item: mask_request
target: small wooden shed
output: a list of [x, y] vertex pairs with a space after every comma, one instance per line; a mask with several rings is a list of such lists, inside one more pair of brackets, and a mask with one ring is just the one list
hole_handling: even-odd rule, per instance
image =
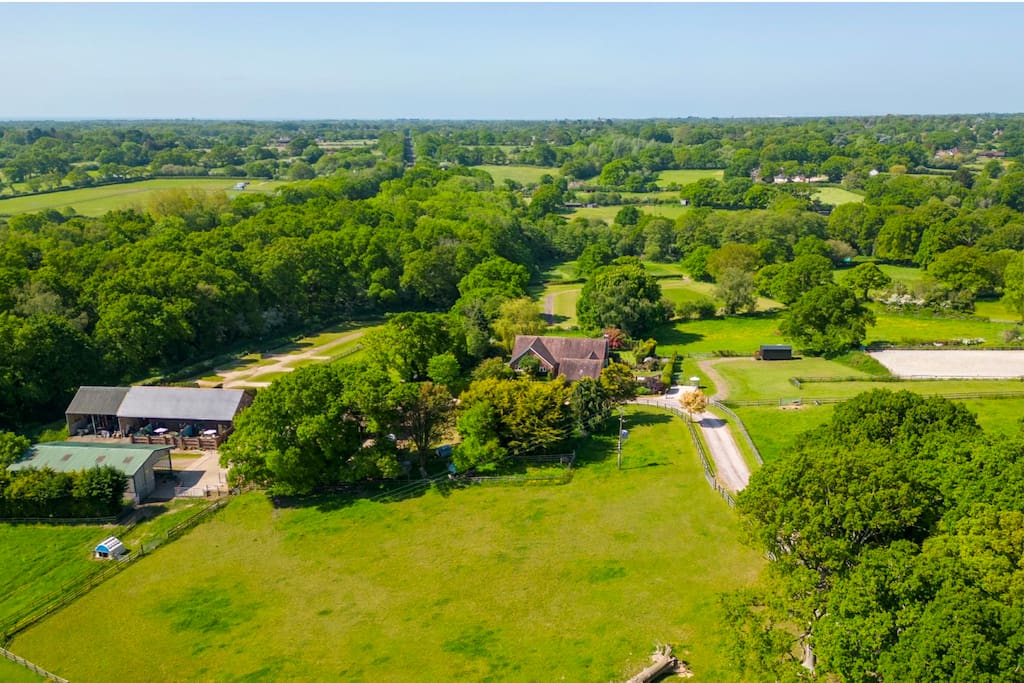
[[94, 557], [97, 559], [119, 559], [125, 554], [126, 550], [124, 546], [118, 538], [111, 536], [99, 543], [94, 550]]
[[793, 360], [792, 346], [788, 345], [761, 345], [759, 351], [759, 358], [762, 360]]

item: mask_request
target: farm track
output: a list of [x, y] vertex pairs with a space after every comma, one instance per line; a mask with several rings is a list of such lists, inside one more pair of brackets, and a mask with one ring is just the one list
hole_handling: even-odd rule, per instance
[[243, 368], [235, 370], [215, 371], [220, 377], [220, 381], [200, 381], [199, 386], [213, 386], [220, 383], [223, 388], [260, 388], [269, 386], [270, 382], [252, 381], [254, 376], [273, 373], [290, 372], [295, 370], [294, 363], [309, 359], [324, 361], [330, 360], [329, 350], [360, 338], [365, 334], [366, 330], [359, 330], [298, 353], [288, 353], [272, 355], [268, 358], [275, 361], [269, 364]]

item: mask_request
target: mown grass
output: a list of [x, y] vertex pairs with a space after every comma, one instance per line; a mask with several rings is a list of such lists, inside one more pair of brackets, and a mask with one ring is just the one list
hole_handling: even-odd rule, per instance
[[684, 185], [692, 183], [703, 178], [714, 178], [721, 181], [725, 171], [718, 169], [678, 169], [676, 170], [664, 170], [659, 173], [657, 179], [658, 186], [664, 188], [673, 183]]
[[0, 523], [0, 587], [0, 621], [18, 615], [58, 589], [82, 579], [104, 568], [105, 563], [92, 560], [91, 555], [96, 544], [111, 535], [117, 535], [130, 551], [155, 539], [196, 511], [198, 505], [195, 501], [183, 500], [146, 507], [152, 517], [129, 530], [122, 527], [87, 525], [16, 524]]
[[834, 206], [845, 203], [860, 203], [864, 201], [864, 196], [838, 187], [822, 187], [814, 191], [813, 196], [821, 202], [827, 204]]
[[111, 534], [109, 529], [99, 526], [26, 525], [2, 523], [0, 527], [0, 548], [4, 549], [0, 557], [0, 595], [5, 596], [0, 602], [0, 620], [11, 618], [62, 586], [91, 574], [102, 568], [102, 564], [91, 560], [91, 553], [95, 545]]
[[561, 175], [559, 169], [524, 165], [520, 166], [512, 165], [481, 165], [474, 168], [485, 171], [491, 175], [496, 185], [502, 185], [507, 178], [522, 185], [538, 184], [544, 175], [549, 175], [556, 177]]
[[[726, 651], [717, 593], [752, 583], [764, 560], [738, 543], [738, 519], [705, 482], [682, 421], [658, 410], [632, 408], [626, 417], [630, 431], [621, 472], [615, 469], [614, 436], [597, 437], [579, 452], [584, 464], [567, 486], [473, 487], [442, 495], [435, 491], [396, 503], [326, 498], [277, 509], [260, 493], [246, 494], [184, 538], [146, 558], [14, 641], [14, 650], [72, 680], [100, 680], [109, 674], [109, 661], [145, 652], [146, 665], [120, 668], [119, 681], [182, 680], [448, 680], [620, 681], [644, 667], [655, 642], [670, 642], [704, 682], [739, 680]], [[109, 605], [126, 607], [112, 619]]]
[[144, 208], [151, 195], [157, 192], [173, 188], [198, 189], [209, 191], [225, 191], [230, 197], [242, 193], [270, 193], [286, 183], [253, 178], [247, 190], [239, 191], [233, 189], [238, 180], [227, 178], [163, 178], [151, 180], [19, 197], [0, 199], [0, 215], [10, 215], [73, 207], [77, 213], [87, 216], [99, 216], [109, 211], [136, 205]]
[[[592, 219], [599, 219], [611, 224], [623, 206], [613, 205], [609, 206], [600, 206], [592, 208], [582, 208], [576, 209], [569, 214], [568, 218], [581, 217]], [[636, 205], [641, 212], [652, 215], [665, 217], [673, 220], [687, 211], [691, 208], [677, 203], [669, 204]]]
[[766, 464], [791, 453], [798, 435], [827, 422], [833, 413], [834, 404], [817, 406], [812, 404], [798, 408], [764, 407], [745, 407], [733, 409], [743, 422]]

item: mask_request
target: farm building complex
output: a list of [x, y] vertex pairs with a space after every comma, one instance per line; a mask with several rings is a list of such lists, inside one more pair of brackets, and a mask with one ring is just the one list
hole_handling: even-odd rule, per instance
[[602, 369], [608, 365], [609, 355], [609, 344], [606, 338], [595, 339], [556, 337], [525, 336], [516, 336], [510, 366], [518, 370], [522, 360], [531, 356], [538, 359], [541, 371], [549, 374], [553, 377], [562, 376], [570, 383], [584, 377], [599, 378]]
[[138, 502], [147, 497], [156, 487], [154, 467], [163, 460], [170, 469], [170, 446], [69, 442], [53, 442], [34, 445], [21, 460], [9, 466], [10, 470], [47, 468], [59, 472], [82, 471], [101, 466], [111, 466], [123, 472], [128, 480], [127, 494], [131, 496]]
[[70, 436], [92, 434], [101, 436], [128, 437], [135, 443], [174, 445], [185, 448], [215, 448], [232, 431], [235, 416], [251, 402], [251, 397], [242, 390], [139, 386], [131, 387], [102, 387], [84, 386], [79, 389], [65, 412]]

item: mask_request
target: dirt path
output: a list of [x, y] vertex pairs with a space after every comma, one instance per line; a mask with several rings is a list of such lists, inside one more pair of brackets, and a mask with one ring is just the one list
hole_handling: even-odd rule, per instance
[[330, 355], [325, 353], [336, 347], [362, 337], [367, 330], [358, 330], [321, 345], [296, 353], [278, 354], [268, 357], [276, 362], [268, 364], [241, 368], [236, 370], [214, 371], [221, 379], [217, 382], [199, 382], [200, 386], [212, 386], [219, 383], [225, 388], [263, 387], [268, 386], [270, 382], [250, 381], [255, 376], [270, 373], [295, 371], [292, 366], [295, 362], [307, 359], [312, 359], [325, 361], [330, 359]]
[[553, 294], [549, 293], [545, 299], [545, 312], [544, 314], [547, 324], [553, 326], [554, 324], [553, 301]]

